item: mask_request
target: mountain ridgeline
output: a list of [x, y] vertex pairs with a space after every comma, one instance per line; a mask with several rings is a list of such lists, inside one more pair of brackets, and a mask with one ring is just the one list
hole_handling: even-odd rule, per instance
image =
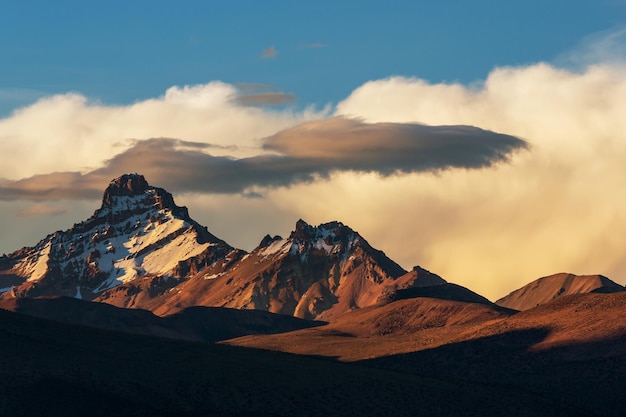
[[138, 174], [126, 174], [113, 180], [105, 190], [101, 205], [91, 217], [64, 231], [59, 231], [47, 236], [33, 247], [23, 248], [0, 259], [0, 289], [2, 298], [29, 298], [45, 296], [65, 296], [108, 303], [121, 307], [148, 309], [160, 315], [172, 314], [192, 306], [211, 306], [263, 310], [310, 319], [330, 320], [348, 311], [374, 304], [392, 290], [444, 282], [441, 278], [418, 267], [409, 273], [380, 251], [374, 248], [358, 233], [340, 222], [331, 222], [314, 227], [299, 219], [288, 238], [267, 235], [251, 253], [230, 246], [189, 217], [187, 208], [176, 205], [171, 194], [163, 189], [149, 185], [143, 176]]
[[[191, 218], [186, 207], [177, 206], [171, 194], [164, 189], [152, 186], [140, 174], [126, 174], [113, 180], [104, 191], [101, 207], [89, 218], [64, 231], [59, 231], [47, 236], [33, 247], [22, 249], [0, 258], [0, 299], [29, 298], [45, 296], [64, 296], [107, 303], [120, 307], [146, 309], [164, 317], [194, 306], [203, 306], [261, 310], [308, 319], [331, 321], [352, 310], [401, 299], [424, 296], [490, 304], [488, 300], [464, 288], [447, 283], [442, 277], [416, 266], [409, 273], [379, 250], [374, 248], [357, 232], [337, 220], [314, 227], [299, 219], [288, 237], [266, 235], [251, 253], [233, 247], [215, 236]], [[562, 274], [546, 278], [498, 301], [501, 306], [516, 309], [523, 309], [550, 301], [560, 296], [595, 290], [620, 291], [625, 289], [604, 277], [593, 276], [579, 277]]]

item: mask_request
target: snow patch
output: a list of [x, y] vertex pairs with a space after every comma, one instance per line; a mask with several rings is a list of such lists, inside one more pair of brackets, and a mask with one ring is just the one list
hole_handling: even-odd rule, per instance
[[329, 254], [333, 251], [334, 247], [333, 245], [330, 245], [326, 243], [324, 239], [319, 239], [314, 242], [313, 247], [314, 247], [319, 250], [323, 250], [327, 253]]
[[291, 248], [291, 242], [287, 239], [281, 239], [273, 242], [262, 250], [259, 255], [263, 257], [267, 257], [279, 253], [288, 254]]
[[103, 207], [98, 214], [99, 219], [112, 213], [122, 213], [126, 211], [130, 211], [138, 208], [142, 208], [146, 206], [146, 199], [154, 198], [155, 192], [154, 190], [148, 190], [144, 193], [139, 195], [129, 196], [111, 196], [111, 207]]
[[207, 275], [203, 276], [203, 279], [208, 280], [217, 278], [221, 276], [225, 275], [225, 272], [220, 272], [222, 273], [211, 274], [213, 275]]
[[[150, 221], [146, 213], [130, 217], [125, 223], [131, 225], [135, 231], [129, 238], [126, 233], [106, 239], [98, 243], [91, 249], [96, 249], [102, 254], [98, 260], [99, 269], [105, 272], [109, 272], [109, 278], [92, 292], [97, 293], [128, 282], [148, 273], [158, 275], [164, 275], [171, 271], [179, 262], [202, 253], [210, 244], [197, 244], [197, 235], [186, 221], [175, 218], [169, 210], [153, 211], [152, 216], [158, 218], [157, 222]], [[145, 255], [140, 252], [148, 250]]]
[[23, 270], [24, 275], [29, 275], [28, 282], [32, 282], [37, 281], [44, 276], [48, 269], [48, 263], [51, 245], [51, 241], [48, 241], [44, 247], [40, 252], [36, 253], [25, 266]]
[[148, 273], [163, 274], [171, 270], [181, 261], [200, 254], [210, 245], [208, 244], [198, 244], [196, 240], [197, 235], [190, 230], [177, 237], [159, 249], [148, 254], [143, 258], [142, 266]]
[[[25, 257], [16, 268], [19, 274], [25, 276], [29, 282], [38, 281], [49, 272], [48, 262], [57, 259], [59, 270], [80, 277], [89, 266], [95, 267], [105, 274], [104, 281], [95, 289], [76, 287], [75, 298], [83, 299], [82, 290], [97, 293], [131, 281], [143, 275], [150, 274], [163, 276], [169, 273], [177, 266], [178, 262], [199, 255], [209, 247], [217, 244], [198, 244], [197, 234], [191, 224], [184, 220], [175, 217], [170, 209], [159, 209], [153, 202], [154, 189], [138, 196], [114, 196], [112, 207], [105, 207], [97, 213], [98, 217], [125, 212], [130, 216], [118, 223], [110, 224], [96, 224], [88, 230], [83, 230], [79, 233], [62, 233], [50, 236]], [[0, 293], [9, 291], [12, 287], [0, 289]], [[136, 213], [130, 215], [129, 211]]]

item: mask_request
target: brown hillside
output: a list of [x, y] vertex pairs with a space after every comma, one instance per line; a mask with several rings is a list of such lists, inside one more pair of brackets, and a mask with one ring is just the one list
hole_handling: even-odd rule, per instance
[[608, 294], [589, 293], [562, 297], [554, 302], [515, 314], [510, 310], [498, 310], [487, 305], [421, 298], [396, 301], [383, 306], [367, 308], [344, 315], [336, 322], [326, 326], [279, 335], [242, 337], [225, 343], [305, 354], [315, 354], [347, 361], [357, 361], [368, 366], [408, 373], [495, 387], [507, 386], [520, 393], [529, 392], [573, 406], [590, 416], [623, 416], [623, 391], [626, 386], [626, 322], [623, 318], [626, 292]]
[[447, 343], [460, 337], [467, 332], [475, 332], [482, 324], [504, 319], [514, 312], [491, 304], [473, 303], [435, 298], [419, 297], [396, 301], [383, 305], [371, 306], [345, 314], [334, 322], [322, 327], [292, 332], [281, 335], [244, 337], [228, 341], [227, 343], [250, 347], [285, 351], [300, 354], [312, 354], [333, 357], [348, 361], [413, 351]]
[[616, 292], [625, 291], [625, 288], [605, 277], [601, 275], [577, 275], [565, 273], [560, 273], [540, 278], [496, 301], [497, 305], [518, 310], [526, 310], [555, 300], [568, 295], [596, 292]]

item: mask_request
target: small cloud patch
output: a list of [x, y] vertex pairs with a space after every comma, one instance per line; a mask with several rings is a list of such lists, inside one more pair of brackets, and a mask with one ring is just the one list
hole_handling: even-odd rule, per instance
[[17, 217], [25, 218], [32, 217], [57, 216], [67, 212], [67, 208], [63, 206], [53, 204], [45, 203], [36, 203], [28, 207], [20, 210], [16, 213]]
[[263, 59], [267, 59], [272, 58], [278, 55], [278, 51], [274, 46], [270, 46], [262, 52], [261, 57]]

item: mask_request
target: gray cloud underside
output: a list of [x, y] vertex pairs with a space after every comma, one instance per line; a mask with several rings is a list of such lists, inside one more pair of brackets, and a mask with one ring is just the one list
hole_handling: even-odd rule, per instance
[[14, 181], [0, 179], [0, 200], [41, 200], [98, 198], [111, 179], [127, 172], [138, 172], [144, 174], [149, 182], [175, 192], [232, 193], [245, 193], [252, 187], [280, 187], [327, 177], [332, 173], [342, 171], [377, 172], [384, 176], [401, 173], [436, 171], [453, 168], [470, 169], [488, 167], [495, 163], [506, 161], [513, 152], [529, 147], [524, 141], [518, 138], [469, 126], [429, 126], [414, 124], [384, 123], [369, 124], [358, 120], [336, 117], [329, 119], [304, 123], [264, 139], [262, 148], [273, 153], [238, 159], [221, 156], [213, 156], [204, 152], [210, 145], [165, 138], [136, 141], [132, 147], [107, 161], [104, 167], [83, 174], [76, 172], [57, 172]]
[[287, 104], [294, 101], [296, 97], [291, 93], [287, 93], [280, 91], [277, 87], [266, 84], [240, 82], [235, 85], [238, 91], [238, 95], [232, 100], [237, 104], [245, 106], [256, 106], [260, 107], [265, 106], [278, 106]]
[[289, 93], [275, 92], [265, 92], [261, 93], [257, 93], [238, 96], [235, 100], [237, 104], [245, 106], [278, 106], [287, 104], [294, 101], [295, 95]]
[[433, 126], [404, 123], [366, 123], [357, 119], [349, 119], [342, 116], [328, 119], [303, 123], [292, 128], [281, 131], [265, 140], [263, 148], [298, 159], [319, 161], [324, 168], [329, 169], [368, 171], [377, 171], [385, 175], [397, 172], [412, 172], [437, 170], [455, 167], [462, 168], [478, 168], [488, 166], [495, 162], [506, 160], [512, 151], [528, 146], [524, 141], [512, 136], [497, 133], [470, 126]]

